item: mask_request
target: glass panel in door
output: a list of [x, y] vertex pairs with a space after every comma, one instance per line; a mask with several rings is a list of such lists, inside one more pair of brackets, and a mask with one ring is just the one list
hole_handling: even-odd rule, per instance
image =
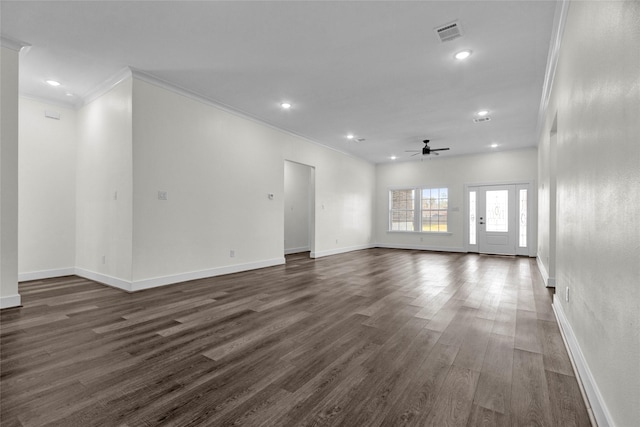
[[484, 186], [476, 187], [477, 193], [477, 229], [478, 251], [482, 253], [491, 254], [516, 255], [517, 229], [516, 218], [517, 214], [516, 193], [515, 185], [496, 185], [494, 186]]
[[486, 232], [509, 232], [509, 190], [486, 190]]

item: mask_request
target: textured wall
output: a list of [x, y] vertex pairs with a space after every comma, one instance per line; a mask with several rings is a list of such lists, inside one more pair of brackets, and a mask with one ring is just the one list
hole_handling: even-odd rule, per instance
[[[590, 370], [615, 423], [621, 426], [637, 425], [640, 413], [640, 283], [640, 1], [621, 2], [572, 2], [569, 8], [541, 149], [549, 145], [549, 130], [557, 112], [557, 294], [563, 297], [558, 299], [574, 332]], [[564, 300], [566, 287], [571, 289], [569, 303]]]

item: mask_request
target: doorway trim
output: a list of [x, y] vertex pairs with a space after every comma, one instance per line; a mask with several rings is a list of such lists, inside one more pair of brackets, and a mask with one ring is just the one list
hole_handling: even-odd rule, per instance
[[515, 255], [519, 255], [535, 257], [537, 250], [537, 188], [535, 185], [535, 180], [530, 181], [522, 180], [516, 180], [514, 181], [491, 182], [481, 183], [468, 183], [464, 184], [463, 199], [463, 238], [464, 242], [463, 246], [466, 252], [479, 253], [479, 245], [470, 245], [470, 229], [469, 216], [470, 212], [469, 193], [470, 189], [474, 187], [484, 187], [514, 185], [518, 195], [520, 189], [527, 189], [527, 235], [526, 233], [527, 244], [526, 248], [519, 248], [517, 243], [515, 249]]

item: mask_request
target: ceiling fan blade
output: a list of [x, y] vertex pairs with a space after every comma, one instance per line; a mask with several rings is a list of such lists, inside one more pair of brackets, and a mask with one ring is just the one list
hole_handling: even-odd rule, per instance
[[420, 154], [420, 152], [416, 152], [416, 153], [411, 155], [410, 157], [413, 157], [419, 154]]
[[405, 152], [421, 152], [421, 150], [405, 150]]
[[436, 150], [431, 150], [433, 151], [429, 154], [437, 155], [436, 156], [440, 154], [437, 152], [434, 151]]
[[436, 149], [431, 149], [432, 153], [434, 151], [445, 151], [451, 149], [449, 148], [438, 148]]

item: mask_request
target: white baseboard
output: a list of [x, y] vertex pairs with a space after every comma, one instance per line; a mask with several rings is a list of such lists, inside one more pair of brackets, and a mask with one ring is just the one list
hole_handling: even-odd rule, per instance
[[586, 404], [589, 411], [593, 416], [599, 427], [607, 427], [615, 425], [591, 372], [571, 326], [565, 314], [557, 295], [554, 295], [552, 307], [556, 316], [560, 329], [565, 341], [569, 355], [577, 372], [578, 380], [581, 384], [586, 395], [587, 400]]
[[21, 296], [18, 294], [14, 295], [7, 296], [1, 297], [0, 298], [0, 309], [3, 309], [17, 307], [21, 306]]
[[64, 268], [38, 271], [22, 273], [18, 274], [18, 281], [21, 282], [37, 280], [45, 279], [50, 278], [62, 277], [76, 274], [76, 271], [74, 267], [68, 267]]
[[555, 288], [556, 286], [556, 279], [552, 277], [549, 277], [549, 275], [546, 268], [541, 260], [539, 256], [536, 256], [536, 261], [538, 268], [539, 271], [543, 279], [543, 282], [547, 288], [551, 287]]
[[80, 268], [76, 267], [75, 272], [76, 275], [84, 278], [129, 292], [132, 292], [131, 282], [111, 276]]
[[273, 259], [249, 263], [214, 268], [210, 269], [153, 278], [140, 280], [132, 282], [95, 272], [79, 268], [75, 268], [75, 274], [82, 277], [110, 286], [129, 292], [133, 292], [188, 281], [251, 270], [284, 264], [286, 260], [282, 257]]
[[370, 244], [360, 245], [355, 246], [338, 248], [329, 250], [321, 251], [311, 251], [310, 256], [312, 258], [318, 258], [327, 256], [340, 254], [354, 251], [366, 249], [371, 249], [377, 246]]
[[285, 259], [282, 257], [261, 261], [227, 266], [210, 269], [191, 272], [174, 275], [134, 281], [131, 285], [131, 292], [178, 283], [188, 281], [228, 274], [246, 271], [285, 264]]
[[302, 247], [286, 249], [284, 250], [285, 255], [293, 254], [310, 251], [310, 249], [307, 245], [307, 247]]
[[438, 247], [432, 246], [414, 245], [400, 244], [396, 244], [376, 243], [375, 247], [383, 248], [398, 249], [418, 250], [429, 251], [448, 252], [463, 253], [467, 251], [464, 248], [454, 247]]

